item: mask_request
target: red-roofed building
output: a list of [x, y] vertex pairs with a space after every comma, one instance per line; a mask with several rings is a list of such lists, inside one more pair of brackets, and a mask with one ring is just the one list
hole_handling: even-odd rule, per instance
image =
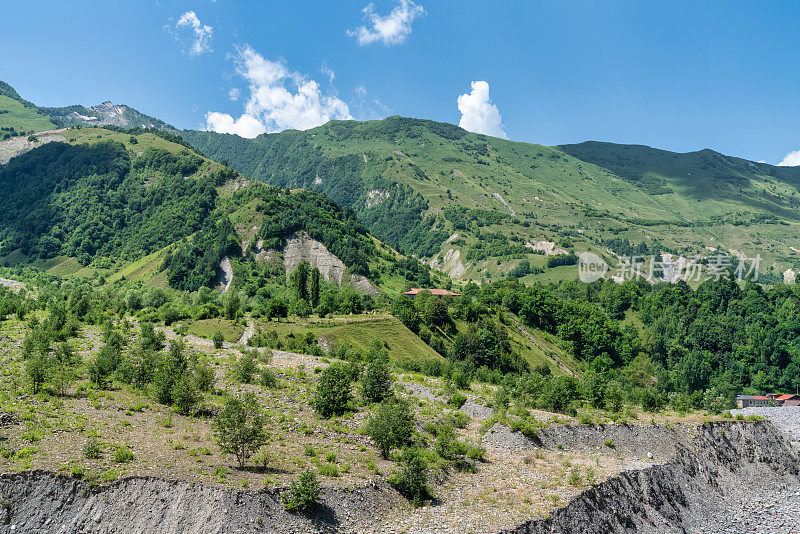
[[764, 396], [758, 396], [738, 395], [736, 398], [737, 406], [740, 408], [745, 408], [751, 406], [795, 406], [800, 405], [800, 395], [794, 394], [782, 394], [770, 393]]
[[413, 300], [420, 292], [429, 291], [433, 295], [441, 298], [447, 296], [453, 297], [461, 295], [447, 290], [441, 289], [428, 289], [412, 288], [411, 290], [404, 293], [407, 296]]

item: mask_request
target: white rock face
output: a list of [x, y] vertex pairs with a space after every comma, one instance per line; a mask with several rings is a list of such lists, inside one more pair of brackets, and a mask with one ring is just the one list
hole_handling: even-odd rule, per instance
[[534, 243], [527, 242], [525, 246], [535, 251], [542, 251], [547, 256], [554, 255], [567, 254], [566, 250], [562, 248], [556, 248], [556, 244], [551, 241], [542, 240]]
[[783, 273], [783, 278], [784, 284], [791, 285], [789, 284], [794, 284], [796, 281], [797, 273], [796, 273], [790, 268]]
[[310, 238], [306, 233], [299, 233], [287, 240], [283, 253], [287, 275], [295, 270], [303, 260], [307, 261], [312, 268], [316, 267], [327, 283], [335, 283], [340, 286], [346, 281], [350, 283], [356, 291], [365, 294], [376, 295], [380, 294], [380, 290], [367, 279], [360, 275], [351, 275], [346, 279], [346, 267], [344, 263], [327, 249], [322, 243]]
[[217, 281], [217, 286], [221, 291], [222, 293], [226, 293], [231, 287], [233, 280], [233, 274], [232, 265], [229, 257], [224, 257], [219, 266]]

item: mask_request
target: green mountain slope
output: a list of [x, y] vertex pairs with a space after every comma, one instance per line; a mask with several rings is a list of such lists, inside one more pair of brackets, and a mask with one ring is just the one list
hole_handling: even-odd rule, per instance
[[[260, 279], [266, 258], [280, 257], [288, 240], [301, 234], [322, 244], [347, 270], [347, 276], [360, 276], [362, 288], [368, 279], [393, 295], [405, 290], [406, 284], [429, 285], [428, 271], [414, 260], [405, 259], [369, 234], [354, 212], [317, 193], [302, 190], [293, 192], [246, 180], [234, 171], [200, 155], [171, 134], [157, 130], [84, 128], [65, 131], [65, 142], [50, 142], [19, 155], [0, 167], [0, 188], [5, 192], [0, 201], [0, 263], [15, 266], [32, 265], [56, 275], [116, 279], [123, 276], [180, 290], [196, 291], [200, 286], [215, 287], [223, 258], [228, 257], [243, 285]], [[285, 276], [282, 264], [267, 267], [271, 278]]]
[[406, 252], [429, 258], [457, 278], [482, 278], [507, 273], [523, 258], [529, 260], [535, 274], [531, 278], [554, 279], [575, 275], [572, 268], [547, 269], [547, 259], [524, 245], [548, 240], [567, 251], [595, 250], [625, 253], [633, 249], [650, 253], [669, 251], [687, 254], [708, 253], [710, 249], [755, 256], [760, 253], [774, 273], [800, 265], [798, 226], [800, 222], [799, 172], [704, 151], [683, 155], [641, 147], [588, 143], [555, 148], [503, 140], [467, 132], [455, 126], [423, 120], [392, 117], [379, 121], [335, 121], [307, 131], [290, 131], [249, 139], [209, 132], [184, 131], [183, 137], [214, 160], [225, 161], [244, 174], [274, 185], [312, 189], [354, 209], [372, 232]]
[[0, 81], [0, 141], [25, 133], [47, 130], [55, 128], [49, 117], [41, 112], [35, 105], [25, 100], [7, 83]]

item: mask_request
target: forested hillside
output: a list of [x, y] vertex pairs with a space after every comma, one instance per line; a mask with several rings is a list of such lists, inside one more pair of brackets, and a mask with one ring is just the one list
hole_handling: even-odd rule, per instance
[[483, 278], [506, 274], [523, 260], [529, 261], [533, 272], [548, 271], [548, 258], [534, 250], [538, 241], [548, 240], [566, 252], [588, 250], [625, 254], [634, 248], [652, 254], [666, 251], [688, 255], [709, 254], [709, 248], [734, 255], [762, 255], [774, 281], [785, 268], [800, 268], [798, 172], [720, 155], [711, 151], [677, 154], [643, 147], [590, 143], [552, 148], [471, 134], [453, 125], [392, 116], [377, 122], [335, 121], [307, 131], [290, 131], [249, 139], [209, 132], [184, 131], [183, 137], [210, 157], [227, 163], [244, 174], [275, 185], [305, 188], [322, 192], [343, 205], [352, 207], [372, 232], [409, 253], [433, 259], [455, 277]]

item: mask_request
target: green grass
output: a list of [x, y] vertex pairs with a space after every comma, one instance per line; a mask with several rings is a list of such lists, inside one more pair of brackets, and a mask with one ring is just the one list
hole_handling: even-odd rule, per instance
[[311, 331], [320, 342], [336, 347], [347, 345], [365, 351], [371, 347], [374, 339], [385, 343], [391, 357], [398, 361], [435, 359], [441, 357], [397, 319], [390, 316], [379, 316], [376, 320], [371, 316], [335, 316], [327, 320], [312, 319], [306, 324], [295, 322], [259, 321], [258, 325], [262, 331], [276, 330], [282, 340], [290, 332], [296, 335]]
[[8, 113], [0, 113], [0, 127], [13, 127], [18, 131], [33, 131], [37, 132], [47, 130], [55, 129], [56, 127], [49, 119], [48, 117], [39, 113], [33, 109], [27, 108], [17, 101], [7, 96], [0, 95], [0, 111], [8, 111]]
[[231, 321], [221, 318], [215, 318], [213, 319], [206, 319], [193, 322], [188, 325], [188, 332], [197, 336], [209, 339], [218, 331], [222, 333], [226, 342], [236, 343], [241, 337], [245, 328], [244, 326], [235, 324]]
[[[500, 232], [520, 242], [571, 238], [575, 252], [602, 247], [601, 240], [623, 236], [633, 243], [656, 243], [687, 254], [708, 253], [709, 246], [742, 252], [751, 257], [761, 253], [765, 266], [775, 261], [777, 273], [788, 267], [800, 268], [800, 243], [800, 170], [759, 164], [706, 151], [678, 154], [643, 147], [594, 143], [553, 148], [466, 133], [459, 139], [442, 137], [438, 128], [395, 117], [381, 121], [351, 122], [336, 121], [308, 131], [272, 134], [261, 140], [232, 139], [207, 132], [187, 132], [186, 137], [212, 158], [226, 159], [245, 175], [279, 185], [303, 186], [337, 196], [334, 184], [355, 184], [363, 193], [341, 198], [369, 221], [372, 208], [366, 208], [366, 190], [390, 191], [386, 184], [400, 183], [423, 195], [429, 206], [424, 215], [439, 216], [444, 208], [454, 205], [491, 210], [508, 216], [501, 223], [480, 230]], [[332, 162], [349, 162], [352, 174], [331, 181], [320, 166], [320, 183], [302, 183], [296, 171], [301, 161], [307, 161], [300, 144], [293, 155], [289, 140], [301, 136]], [[504, 274], [508, 258], [482, 266], [464, 260], [464, 279], [479, 279]], [[437, 255], [440, 259], [451, 249], [459, 249], [463, 258], [477, 234], [477, 227], [457, 230], [464, 243], [444, 245]], [[574, 277], [573, 270], [558, 269], [535, 276], [531, 280], [551, 281]], [[436, 226], [450, 235], [455, 229], [441, 218]], [[775, 215], [781, 223], [758, 219], [762, 215]], [[541, 261], [541, 257], [529, 255], [530, 261]]]

